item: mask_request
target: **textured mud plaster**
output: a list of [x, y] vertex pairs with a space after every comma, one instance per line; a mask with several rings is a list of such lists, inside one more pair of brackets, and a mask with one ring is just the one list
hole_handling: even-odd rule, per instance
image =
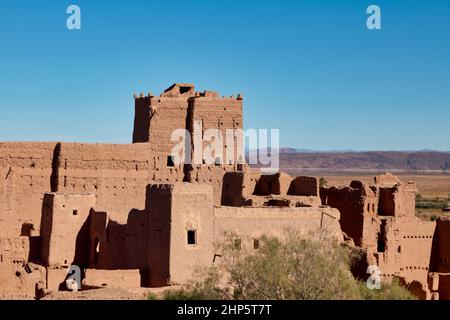
[[87, 266], [89, 257], [89, 217], [91, 209], [95, 207], [96, 201], [95, 195], [89, 194], [61, 194], [54, 193], [45, 195], [43, 212], [42, 217], [42, 228], [41, 232], [42, 244], [41, 256], [46, 266], [68, 266], [72, 264], [83, 266]]
[[[239, 246], [258, 250], [260, 237], [264, 234], [282, 237], [292, 229], [308, 237], [318, 232], [341, 242], [345, 241], [364, 254], [360, 270], [353, 273], [365, 276], [367, 264], [377, 264], [382, 270], [384, 281], [399, 277], [420, 299], [450, 299], [450, 228], [448, 215], [441, 218], [436, 222], [421, 222], [415, 216], [415, 184], [402, 182], [392, 174], [378, 175], [371, 185], [355, 180], [346, 188], [320, 188], [317, 177], [292, 177], [282, 172], [266, 176], [244, 164], [237, 149], [243, 137], [243, 95], [224, 97], [213, 91], [197, 92], [192, 84], [177, 82], [158, 96], [151, 93], [136, 95], [133, 144], [113, 144], [14, 142], [0, 143], [0, 298], [36, 298], [41, 289], [62, 290], [72, 263], [80, 266], [85, 287], [152, 287], [186, 283], [199, 265], [211, 265], [219, 253], [215, 251], [213, 244], [223, 240], [224, 232], [235, 232]], [[231, 130], [235, 133], [232, 146], [224, 145], [221, 157], [212, 163], [174, 163], [170, 153], [178, 141], [172, 141], [172, 132], [177, 129], [186, 130], [190, 135], [203, 137], [210, 128], [224, 135]], [[201, 140], [199, 145], [191, 141], [191, 156], [207, 147], [207, 141]]]
[[151, 187], [149, 191], [149, 201], [158, 203], [149, 208], [149, 229], [153, 231], [149, 237], [148, 267], [150, 271], [151, 286], [165, 285], [169, 283], [184, 283], [191, 277], [195, 265], [210, 264], [212, 260], [214, 236], [213, 213], [213, 194], [211, 185], [194, 185], [186, 183], [171, 185], [156, 185]]

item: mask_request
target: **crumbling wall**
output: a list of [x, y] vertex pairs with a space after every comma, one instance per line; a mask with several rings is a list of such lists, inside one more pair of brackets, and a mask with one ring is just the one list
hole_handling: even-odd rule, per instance
[[30, 243], [28, 237], [0, 237], [0, 263], [9, 264], [23, 264], [27, 262], [30, 249]]
[[35, 236], [39, 235], [41, 213], [43, 197], [44, 193], [52, 191], [51, 181], [53, 157], [57, 143], [15, 142], [8, 142], [6, 143], [0, 143], [0, 236]]
[[253, 195], [261, 196], [276, 195], [287, 195], [290, 189], [292, 181], [292, 177], [287, 174], [281, 172], [273, 175], [260, 175], [260, 176], [257, 182], [254, 190]]
[[379, 192], [378, 214], [382, 216], [395, 216], [395, 213], [396, 207], [394, 199], [394, 194], [395, 190], [392, 188], [381, 188], [380, 187]]
[[[211, 141], [207, 141], [205, 134], [208, 129], [217, 129], [223, 137], [223, 147], [221, 151], [215, 150], [217, 155], [222, 154], [222, 158], [217, 160], [219, 163], [228, 165], [242, 163], [244, 159], [240, 159], [241, 155], [243, 158], [243, 134], [243, 120], [242, 113], [243, 99], [231, 97], [219, 97], [217, 93], [207, 91], [203, 93], [197, 93], [195, 97], [191, 98], [189, 102], [188, 129], [191, 133], [194, 141], [195, 136], [202, 138], [202, 150], [198, 152], [203, 155], [203, 151], [207, 150], [206, 147], [210, 145]], [[232, 135], [227, 141], [227, 130], [231, 130]], [[202, 128], [195, 125], [197, 122], [201, 122]]]
[[[365, 226], [369, 227], [374, 223], [373, 219], [376, 217], [374, 212], [375, 208], [376, 196], [372, 189], [360, 181], [353, 181], [350, 187], [346, 187], [341, 189], [335, 187], [331, 187], [327, 189], [322, 189], [322, 194], [321, 196], [323, 205], [328, 205], [339, 210], [341, 214], [341, 218], [340, 222], [343, 232], [353, 239], [356, 246], [374, 246], [374, 228], [370, 227], [371, 228], [365, 231]], [[367, 232], [372, 236], [368, 237]]]
[[251, 205], [251, 202], [244, 195], [244, 190], [245, 180], [246, 176], [244, 172], [240, 171], [234, 171], [225, 173], [223, 179], [223, 185], [221, 197], [221, 205], [228, 206], [240, 206]]
[[283, 238], [286, 236], [286, 232], [290, 230], [295, 230], [306, 237], [323, 231], [326, 235], [339, 241], [343, 241], [342, 234], [339, 223], [340, 215], [338, 210], [330, 208], [277, 208], [273, 207], [269, 208], [259, 207], [260, 208], [248, 207], [222, 207], [214, 209], [214, 233], [216, 242], [223, 241], [225, 234], [231, 232], [240, 235], [248, 241], [241, 244], [253, 248], [254, 241], [259, 239], [263, 235], [273, 236]]
[[[195, 184], [210, 184], [213, 189], [213, 193], [214, 203], [217, 207], [221, 205], [223, 193], [228, 191], [223, 191], [224, 183], [224, 177], [228, 172], [232, 172], [236, 170], [237, 165], [194, 165], [189, 167], [186, 177], [186, 181]], [[239, 188], [239, 186], [227, 185], [226, 188]]]
[[319, 192], [319, 182], [317, 178], [313, 177], [299, 176], [292, 180], [288, 192], [289, 195], [308, 196], [312, 196], [317, 197], [320, 195]]
[[297, 207], [317, 207], [321, 205], [321, 201], [319, 197], [319, 189], [316, 177], [300, 177], [293, 179], [288, 175], [283, 173], [279, 173], [274, 175], [264, 175], [259, 171], [253, 171], [248, 168], [242, 168], [242, 171], [227, 172], [224, 176], [222, 195], [222, 205], [238, 207], [241, 206], [274, 206]]
[[222, 205], [227, 206], [251, 206], [253, 202], [253, 194], [255, 190], [257, 184], [261, 176], [261, 172], [258, 170], [252, 170], [246, 165], [238, 165], [239, 171], [232, 171], [225, 173], [223, 180], [222, 199]]
[[7, 300], [15, 299], [24, 300], [22, 299], [31, 300], [37, 298], [37, 289], [45, 287], [46, 278], [45, 269], [44, 267], [31, 263], [21, 264], [14, 264], [0, 263], [0, 300]]
[[415, 217], [415, 191], [410, 189], [412, 186], [408, 184], [404, 184], [397, 186], [396, 191], [394, 195], [394, 199], [396, 207], [396, 217]]
[[58, 159], [57, 182], [57, 191], [67, 193], [91, 193], [97, 197], [96, 210], [105, 211], [116, 221], [122, 224], [126, 223], [129, 212], [133, 209], [145, 209], [145, 192], [151, 170], [149, 146], [145, 144], [120, 145], [110, 144], [62, 143]]
[[382, 187], [386, 187], [391, 188], [400, 183], [400, 180], [395, 176], [390, 173], [386, 173], [384, 174], [375, 176], [374, 179], [374, 183], [379, 186]]
[[37, 265], [28, 263], [30, 244], [28, 237], [0, 237], [0, 299], [34, 299], [36, 295], [36, 286], [40, 284], [44, 285], [45, 281], [45, 270]]

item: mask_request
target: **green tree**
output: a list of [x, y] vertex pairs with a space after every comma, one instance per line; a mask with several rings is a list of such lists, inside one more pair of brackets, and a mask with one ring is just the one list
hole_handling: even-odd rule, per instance
[[396, 283], [383, 286], [383, 290], [370, 291], [365, 283], [356, 280], [350, 273], [350, 266], [355, 257], [355, 252], [320, 234], [306, 239], [295, 232], [289, 232], [284, 241], [274, 237], [263, 236], [260, 240], [259, 250], [236, 245], [235, 239], [242, 238], [235, 234], [228, 234], [225, 242], [218, 246], [218, 250], [222, 253], [222, 257], [218, 263], [208, 268], [199, 268], [194, 279], [186, 285], [183, 289], [166, 292], [165, 299], [176, 300], [200, 300], [204, 299], [227, 300], [338, 300], [349, 299], [408, 299], [412, 297], [405, 289]]

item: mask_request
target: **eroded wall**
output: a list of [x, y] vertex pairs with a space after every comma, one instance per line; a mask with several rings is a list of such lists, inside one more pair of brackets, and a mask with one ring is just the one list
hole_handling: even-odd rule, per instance
[[221, 207], [214, 210], [214, 227], [215, 240], [220, 242], [228, 232], [234, 233], [239, 235], [246, 239], [248, 243], [243, 243], [243, 245], [253, 248], [253, 240], [258, 239], [264, 235], [282, 238], [286, 236], [287, 231], [294, 230], [307, 237], [320, 232], [326, 233], [329, 237], [341, 242], [343, 238], [339, 223], [340, 214], [338, 210], [330, 208], [284, 208], [244, 207], [240, 208], [234, 207]]
[[38, 236], [40, 231], [40, 223], [44, 193], [53, 191], [51, 182], [53, 161], [56, 143], [43, 143], [11, 142], [9, 143], [0, 143], [0, 236]]

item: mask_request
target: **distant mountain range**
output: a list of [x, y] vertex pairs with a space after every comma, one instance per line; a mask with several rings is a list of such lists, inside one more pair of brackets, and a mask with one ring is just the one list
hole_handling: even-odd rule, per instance
[[293, 148], [280, 148], [280, 168], [288, 170], [292, 170], [341, 171], [445, 171], [450, 173], [450, 152], [431, 151], [427, 150], [421, 151], [328, 151], [324, 152], [320, 151], [305, 150], [301, 150]]

